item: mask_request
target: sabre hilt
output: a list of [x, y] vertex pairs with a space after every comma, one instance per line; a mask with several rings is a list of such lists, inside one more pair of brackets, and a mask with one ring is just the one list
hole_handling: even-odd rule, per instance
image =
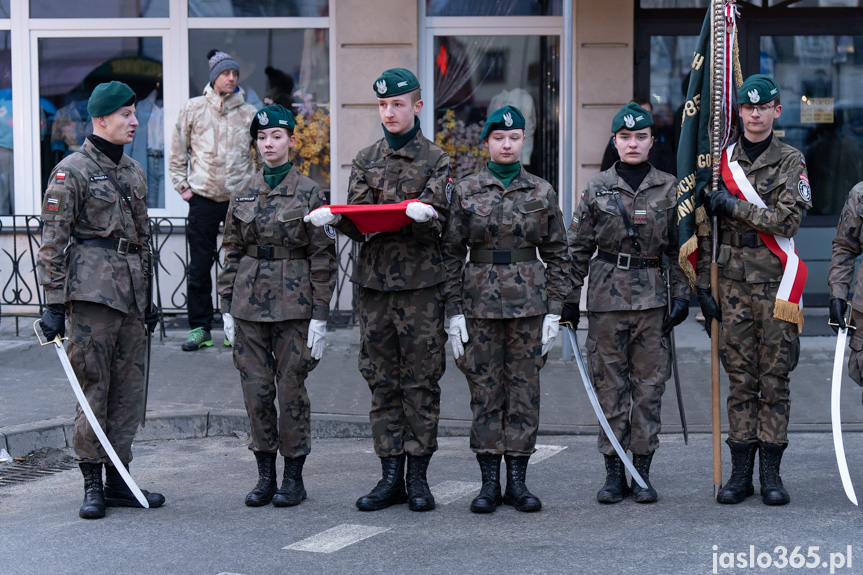
[[[853, 309], [849, 302], [846, 301], [846, 310], [843, 316], [844, 321], [847, 329], [854, 330], [856, 331], [856, 325], [852, 324], [851, 318], [852, 318]], [[828, 317], [828, 326], [840, 328], [840, 324], [836, 322], [831, 322]]]
[[61, 337], [58, 333], [53, 340], [43, 342], [40, 336], [39, 331], [36, 327], [40, 320], [38, 319], [34, 321], [33, 328], [40, 346], [45, 346], [49, 345], [54, 344], [61, 348], [63, 341], [69, 339], [66, 337]]

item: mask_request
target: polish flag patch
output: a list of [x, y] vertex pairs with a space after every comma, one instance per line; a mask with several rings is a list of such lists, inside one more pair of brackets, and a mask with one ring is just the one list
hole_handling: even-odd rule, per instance
[[55, 178], [57, 180], [64, 180], [66, 176], [65, 172], [57, 172]]

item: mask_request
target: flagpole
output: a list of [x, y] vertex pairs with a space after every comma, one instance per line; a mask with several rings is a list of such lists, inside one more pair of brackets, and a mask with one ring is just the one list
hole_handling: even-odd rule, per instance
[[[712, 167], [711, 194], [719, 189], [722, 131], [722, 98], [725, 79], [725, 69], [722, 56], [725, 52], [725, 0], [712, 0], [712, 31], [713, 39], [711, 110], [712, 120], [711, 141]], [[706, 318], [711, 321], [711, 351], [713, 470], [714, 498], [716, 498], [721, 485], [722, 475], [721, 452], [720, 370], [719, 363], [719, 335], [720, 325], [718, 320]], [[712, 223], [710, 282], [712, 295], [715, 301], [719, 302], [717, 253], [718, 247], [718, 227], [717, 216], [712, 216]]]

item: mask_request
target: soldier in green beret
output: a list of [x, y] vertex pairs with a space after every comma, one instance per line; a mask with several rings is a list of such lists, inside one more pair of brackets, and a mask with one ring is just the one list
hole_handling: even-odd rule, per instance
[[[525, 118], [516, 107], [506, 106], [491, 113], [480, 136], [489, 147], [491, 161], [478, 172], [461, 180], [455, 188], [444, 243], [447, 275], [446, 300], [450, 339], [457, 366], [468, 378], [473, 416], [470, 443], [481, 468], [482, 489], [469, 508], [476, 513], [492, 513], [502, 502], [526, 513], [541, 510], [541, 500], [530, 492], [525, 483], [527, 465], [534, 448], [539, 421], [540, 394], [539, 375], [558, 332], [562, 306], [570, 287], [566, 234], [555, 190], [548, 182], [523, 170], [519, 160], [524, 142]], [[507, 479], [506, 492], [501, 496], [500, 465], [502, 457], [506, 461]]]
[[[632, 451], [634, 465], [647, 484], [646, 490], [632, 481], [632, 493], [637, 503], [657, 502], [658, 496], [648, 477], [654, 452], [658, 448], [661, 423], [661, 399], [671, 372], [670, 331], [688, 316], [689, 285], [678, 263], [678, 236], [676, 216], [676, 178], [658, 170], [646, 160], [653, 143], [653, 120], [650, 113], [637, 104], [629, 103], [622, 107], [612, 120], [614, 143], [620, 158], [611, 168], [590, 178], [573, 215], [568, 234], [573, 273], [573, 291], [563, 307], [562, 321], [577, 326], [580, 315], [579, 304], [585, 277], [590, 276], [587, 296], [588, 330], [586, 344], [590, 374], [605, 416], [621, 446]], [[605, 458], [606, 480], [596, 497], [600, 503], [617, 503], [629, 494], [624, 465], [601, 429], [597, 447]], [[668, 256], [670, 285], [663, 278], [663, 258]], [[666, 290], [671, 290], [673, 304], [668, 308]]]
[[[303, 381], [316, 366], [324, 351], [329, 305], [336, 281], [335, 231], [330, 227], [320, 228], [303, 222], [307, 213], [327, 203], [319, 185], [299, 172], [288, 157], [295, 143], [293, 114], [279, 104], [260, 109], [253, 118], [249, 132], [266, 164], [241, 188], [231, 195], [223, 240], [224, 263], [217, 283], [226, 334], [233, 347], [234, 362], [240, 373], [244, 400], [250, 422], [252, 443], [260, 480], [245, 500], [246, 505], [255, 507], [270, 504], [279, 507], [296, 506], [307, 497], [301, 473], [311, 446], [309, 398]], [[284, 456], [283, 483], [277, 491], [276, 472], [277, 452]]]
[[413, 72], [400, 68], [386, 70], [372, 85], [377, 101], [384, 137], [358, 153], [353, 162], [347, 204], [389, 204], [417, 198], [405, 212], [414, 221], [395, 232], [364, 235], [348, 218], [332, 214], [328, 207], [317, 210], [308, 217], [314, 225], [331, 225], [361, 245], [350, 280], [359, 286], [358, 313], [362, 341], [358, 365], [372, 392], [371, 424], [376, 454], [381, 458], [382, 478], [372, 491], [355, 502], [359, 510], [372, 511], [407, 502], [412, 511], [427, 511], [436, 507], [425, 473], [436, 448], [440, 401], [439, 380], [445, 369], [445, 340], [442, 286], [445, 276], [440, 238], [448, 215], [452, 184], [450, 161], [446, 153], [423, 136], [418, 115], [423, 105], [419, 83]]
[[[799, 358], [799, 329], [803, 324], [802, 309], [798, 303], [778, 298], [785, 272], [782, 258], [772, 251], [764, 239], [777, 246], [777, 239], [792, 238], [798, 230], [804, 213], [813, 206], [805, 161], [802, 153], [779, 140], [773, 132], [774, 122], [781, 116], [780, 90], [771, 76], [756, 74], [746, 79], [737, 91], [738, 110], [744, 133], [726, 151], [730, 182], [724, 178], [723, 186], [705, 198], [707, 213], [718, 217], [719, 302], [715, 301], [710, 292], [710, 239], [705, 237], [700, 246], [696, 287], [709, 334], [712, 317], [720, 321], [720, 357], [729, 379], [730, 390], [727, 402], [729, 432], [727, 440], [732, 456], [732, 476], [718, 493], [717, 501], [735, 505], [754, 493], [753, 478], [755, 454], [759, 452], [759, 473], [762, 501], [768, 505], [783, 505], [791, 501], [779, 474], [782, 455], [788, 443], [787, 429], [790, 406], [789, 376]], [[730, 193], [725, 184], [735, 187], [735, 195]]]
[[[147, 329], [152, 333], [158, 321], [158, 310], [148, 303], [150, 252], [145, 173], [139, 164], [123, 153], [123, 146], [132, 142], [138, 125], [135, 113], [136, 95], [128, 85], [115, 81], [96, 86], [87, 104], [94, 130], [77, 152], [63, 159], [52, 171], [42, 205], [43, 230], [37, 270], [47, 306], [39, 324], [47, 340], [65, 336], [66, 325], [70, 326], [66, 351], [82, 390], [120, 460], [128, 467], [132, 459], [131, 444], [144, 413]], [[75, 419], [73, 446], [85, 482], [85, 497], [78, 516], [89, 519], [105, 517], [106, 507], [141, 507], [112, 463], [80, 408]], [[164, 504], [162, 494], [143, 492], [151, 509]], [[105, 483], [101, 475], [105, 465]]]

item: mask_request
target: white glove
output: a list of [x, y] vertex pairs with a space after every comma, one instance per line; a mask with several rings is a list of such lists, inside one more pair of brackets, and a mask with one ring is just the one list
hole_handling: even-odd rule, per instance
[[454, 356], [456, 360], [465, 353], [463, 344], [469, 342], [469, 337], [466, 325], [466, 320], [464, 315], [456, 315], [449, 318], [449, 324], [448, 331]]
[[341, 218], [341, 214], [333, 214], [330, 208], [325, 206], [314, 210], [304, 217], [304, 222], [311, 222], [314, 226], [319, 227], [326, 225], [332, 225], [337, 223]]
[[433, 218], [437, 218], [438, 214], [433, 207], [427, 204], [416, 201], [418, 202], [413, 202], [407, 205], [405, 214], [418, 223], [423, 223], [428, 221]]
[[235, 321], [233, 317], [228, 313], [223, 313], [222, 316], [224, 333], [226, 337], [232, 346], [234, 345], [236, 329], [235, 331]]
[[311, 349], [311, 355], [313, 359], [317, 360], [321, 359], [325, 348], [326, 340], [326, 320], [319, 320], [311, 319], [309, 325], [307, 341], [307, 347]]
[[559, 324], [561, 317], [560, 315], [552, 314], [545, 314], [542, 327], [542, 338], [541, 336], [542, 349], [541, 354], [544, 356], [550, 351], [559, 332]]

